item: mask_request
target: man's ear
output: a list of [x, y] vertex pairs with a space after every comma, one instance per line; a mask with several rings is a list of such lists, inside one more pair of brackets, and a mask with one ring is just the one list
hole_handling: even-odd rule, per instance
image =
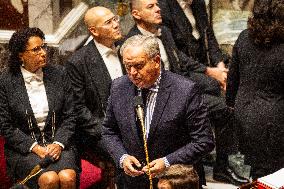
[[133, 9], [131, 13], [134, 18], [138, 20], [140, 20], [141, 19], [140, 12], [139, 10]]
[[92, 27], [89, 27], [88, 29], [92, 35], [98, 37], [99, 35], [98, 30], [97, 32], [97, 27], [96, 29], [93, 25]]
[[155, 67], [158, 68], [159, 67], [161, 63], [161, 59], [160, 54], [157, 54], [154, 58], [154, 62], [156, 63]]

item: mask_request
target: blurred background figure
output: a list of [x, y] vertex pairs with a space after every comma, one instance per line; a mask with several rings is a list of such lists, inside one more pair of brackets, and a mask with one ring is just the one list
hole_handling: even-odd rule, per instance
[[76, 154], [76, 149], [72, 142], [75, 126], [75, 117], [73, 113], [73, 104], [71, 84], [68, 79], [67, 74], [62, 67], [47, 64], [47, 56], [44, 33], [39, 28], [25, 28], [14, 33], [9, 42], [10, 57], [8, 61], [9, 69], [2, 73], [0, 77], [0, 117], [1, 133], [5, 138], [5, 155], [7, 163], [7, 171], [14, 182], [24, 179], [30, 172], [44, 157], [49, 156], [53, 158], [54, 162], [44, 170], [27, 182], [27, 186], [31, 188], [62, 188], [71, 189], [76, 187], [76, 173], [77, 169], [75, 160]]
[[284, 163], [284, 118], [283, 114], [284, 110], [284, 18], [284, 0], [256, 0], [253, 9], [253, 15], [248, 21], [248, 29], [242, 32], [237, 40], [233, 50], [232, 65], [228, 75], [227, 92], [226, 96], [228, 106], [234, 109], [237, 122], [239, 126], [240, 132], [239, 138], [241, 151], [245, 154], [245, 163], [251, 165], [251, 177], [255, 179], [273, 172], [283, 167]]
[[165, 169], [165, 170], [162, 174], [158, 176], [159, 180], [158, 185], [158, 189], [199, 189], [199, 179], [198, 175], [193, 166], [190, 165], [176, 164]]

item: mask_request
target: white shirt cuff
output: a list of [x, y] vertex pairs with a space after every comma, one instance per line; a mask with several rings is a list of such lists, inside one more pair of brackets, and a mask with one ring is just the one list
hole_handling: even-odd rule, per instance
[[165, 165], [165, 167], [169, 167], [170, 165], [170, 164], [167, 159], [166, 157], [163, 158]]
[[56, 141], [54, 141], [53, 144], [57, 144], [62, 147], [63, 150], [65, 146], [61, 143]]
[[32, 151], [32, 150], [38, 143], [39, 142], [34, 142], [31, 146], [29, 150], [31, 153]]
[[123, 154], [119, 161], [120, 168], [123, 168], [123, 162], [126, 157], [130, 155], [126, 154]]

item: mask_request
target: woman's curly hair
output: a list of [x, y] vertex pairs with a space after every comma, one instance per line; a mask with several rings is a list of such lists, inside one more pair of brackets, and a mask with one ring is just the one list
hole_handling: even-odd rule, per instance
[[35, 36], [39, 37], [44, 40], [45, 38], [45, 36], [43, 32], [38, 28], [28, 28], [30, 27], [23, 29], [17, 31], [13, 33], [12, 37], [10, 38], [8, 46], [10, 53], [8, 64], [9, 70], [10, 72], [15, 73], [19, 71], [19, 69], [22, 64], [22, 62], [19, 57], [19, 53], [25, 52], [28, 41], [30, 38]]
[[253, 9], [253, 13], [252, 17], [249, 18], [248, 23], [248, 28], [250, 37], [252, 38], [255, 44], [260, 45], [269, 46], [274, 43], [281, 42], [283, 42], [284, 38], [284, 0], [255, 0]]

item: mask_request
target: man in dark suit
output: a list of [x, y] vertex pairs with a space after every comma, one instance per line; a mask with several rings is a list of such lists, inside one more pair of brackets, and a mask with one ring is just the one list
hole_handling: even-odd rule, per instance
[[[157, 0], [131, 0], [131, 12], [136, 24], [129, 32], [126, 38], [139, 34], [159, 36], [158, 42], [160, 47], [162, 63], [163, 63], [165, 69], [179, 74], [186, 75], [198, 84], [201, 89], [205, 94], [205, 103], [208, 107], [210, 120], [215, 129], [216, 137], [216, 149], [217, 159], [214, 171], [216, 180], [225, 180], [220, 178], [222, 176], [226, 177], [225, 181], [227, 181], [237, 185], [240, 185], [248, 181], [235, 174], [233, 170], [229, 167], [228, 160], [228, 154], [231, 150], [232, 142], [231, 132], [229, 121], [232, 117], [225, 103], [225, 98], [221, 96], [221, 87], [225, 88], [226, 83], [227, 71], [222, 60], [223, 57], [213, 33], [211, 34], [212, 31], [208, 30], [212, 41], [209, 43], [212, 47], [210, 52], [217, 62], [215, 67], [211, 67], [205, 63], [204, 57], [199, 54], [190, 54], [186, 52], [196, 52], [195, 48], [185, 51], [187, 55], [180, 51], [176, 45], [172, 34], [168, 28], [160, 25], [162, 23], [161, 10], [159, 6], [166, 3], [162, 1], [159, 5]], [[186, 44], [187, 46], [191, 44]]]
[[[122, 37], [119, 24], [119, 18], [108, 9], [103, 7], [93, 7], [86, 12], [84, 19], [85, 23], [93, 38], [93, 40], [73, 54], [66, 64], [67, 70], [71, 79], [74, 91], [74, 97], [77, 116], [77, 141], [81, 151], [83, 152], [90, 151], [102, 159], [111, 159], [105, 151], [101, 141], [101, 125], [104, 117], [111, 81], [116, 78], [122, 76], [124, 71], [116, 52], [114, 43]], [[107, 163], [105, 170], [109, 166]]]
[[[209, 65], [209, 61], [212, 66], [224, 67], [224, 58], [220, 49], [212, 28], [209, 23], [204, 0], [158, 0], [161, 9], [161, 13], [163, 21], [163, 25], [166, 25], [172, 31], [174, 39], [178, 48], [188, 55], [193, 57], [196, 60], [206, 65]], [[208, 50], [209, 56], [209, 60], [208, 61], [206, 50]]]
[[[124, 64], [128, 75], [113, 81], [105, 119], [103, 125], [103, 140], [108, 150], [116, 164], [121, 167], [124, 171], [125, 188], [145, 189], [149, 187], [148, 177], [147, 179], [148, 166], [142, 166], [146, 159], [144, 142], [147, 142], [150, 172], [153, 177], [160, 173], [167, 167], [173, 164], [194, 164], [200, 170], [198, 164], [202, 157], [214, 148], [214, 142], [209, 120], [207, 116], [207, 110], [203, 103], [203, 99], [197, 86], [191, 81], [182, 76], [161, 69], [160, 64], [161, 61], [158, 43], [154, 37], [141, 35], [137, 35], [126, 40], [121, 49]], [[138, 123], [135, 112], [134, 97], [141, 92], [144, 97], [145, 120], [144, 129], [140, 128], [141, 124]], [[156, 188], [157, 181], [154, 177], [154, 187]], [[203, 180], [204, 175], [199, 174]]]

